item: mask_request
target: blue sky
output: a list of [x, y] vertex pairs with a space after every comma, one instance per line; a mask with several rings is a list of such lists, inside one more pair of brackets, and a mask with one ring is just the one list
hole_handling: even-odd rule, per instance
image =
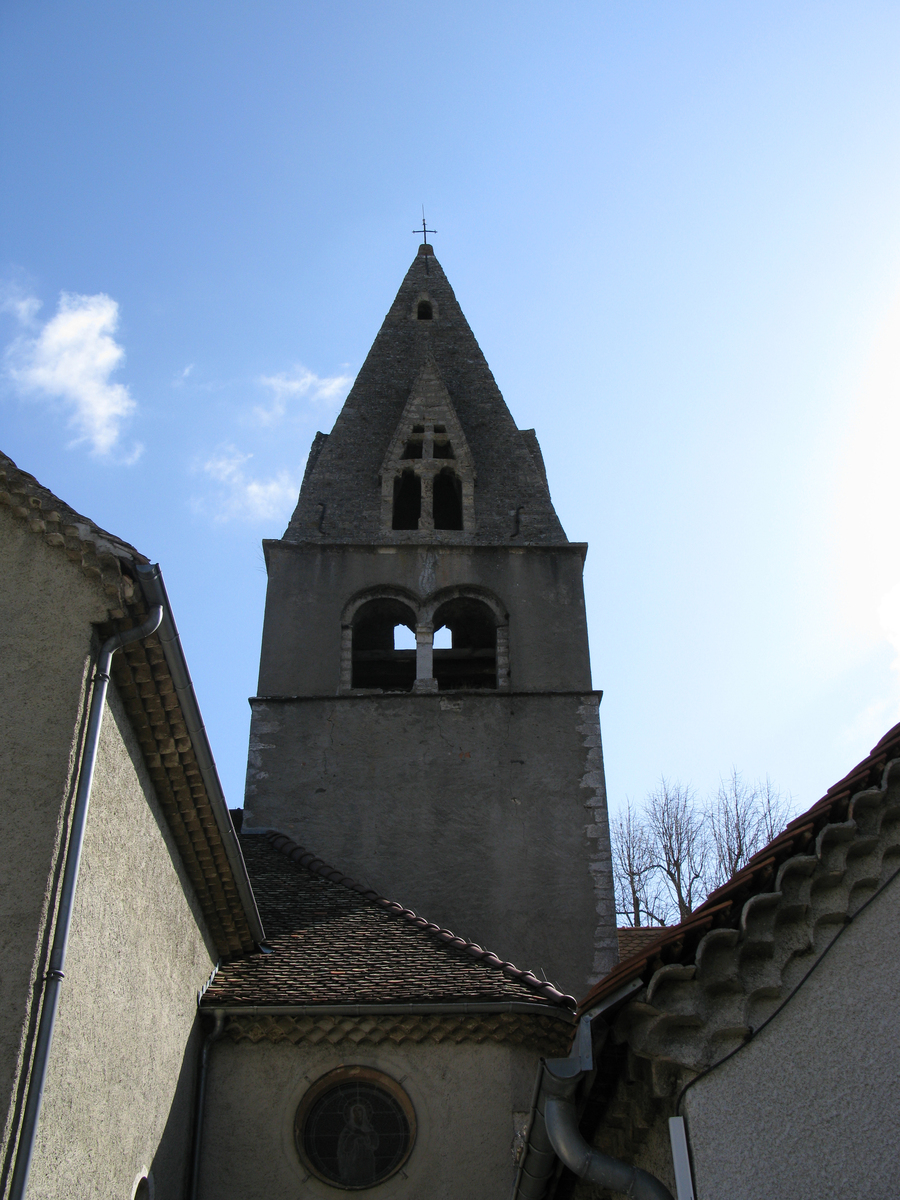
[[0, 10], [0, 239], [1, 447], [60, 496], [161, 563], [230, 803], [240, 804], [266, 583], [259, 541], [284, 531], [314, 432], [329, 429], [417, 247], [412, 231], [424, 202], [436, 250], [519, 426], [538, 430], [556, 505], [570, 539], [590, 542], [585, 582], [612, 806], [650, 791], [661, 772], [708, 792], [733, 765], [751, 778], [767, 774], [805, 807], [855, 763], [900, 715], [900, 571], [895, 450], [900, 424], [900, 9], [889, 3], [461, 3], [432, 11], [410, 3], [342, 3], [7, 0]]

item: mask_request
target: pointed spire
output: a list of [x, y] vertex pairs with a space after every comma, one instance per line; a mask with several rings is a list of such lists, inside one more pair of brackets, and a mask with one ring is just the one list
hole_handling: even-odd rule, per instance
[[[485, 544], [562, 544], [567, 540], [553, 509], [533, 431], [518, 430], [440, 264], [427, 244], [420, 246], [330, 435], [316, 435], [295, 512], [284, 537], [288, 541], [387, 542], [432, 540]], [[404, 469], [423, 480], [423, 500], [429, 504], [426, 481], [443, 471], [463, 498], [462, 526], [441, 527], [426, 510], [412, 528], [390, 519], [395, 486], [399, 488]], [[429, 425], [430, 446], [448, 444], [466, 455], [436, 470], [402, 464], [405, 423], [424, 426]], [[406, 417], [419, 411], [418, 421]]]

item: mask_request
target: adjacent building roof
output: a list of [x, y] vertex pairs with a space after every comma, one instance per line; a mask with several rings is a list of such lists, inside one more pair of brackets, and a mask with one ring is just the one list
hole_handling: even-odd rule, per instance
[[[132, 643], [114, 656], [112, 674], [138, 739], [156, 794], [177, 844], [219, 954], [227, 957], [252, 951], [262, 932], [245, 877], [245, 872], [199, 715], [171, 612], [164, 628], [140, 642]], [[136, 549], [75, 511], [0, 453], [0, 501], [47, 546], [78, 564], [86, 577], [104, 590], [108, 605], [108, 621], [98, 629], [103, 638], [141, 623], [150, 608], [141, 588], [152, 583], [161, 591], [158, 568], [148, 569], [149, 560]]]
[[256, 1006], [261, 1007], [421, 1003], [438, 1004], [517, 1002], [570, 1010], [575, 1001], [543, 981], [425, 919], [349, 879], [282, 834], [242, 834], [242, 846], [272, 954], [232, 961], [220, 970], [202, 1000], [204, 1008]]
[[128, 543], [109, 533], [70, 507], [37, 481], [35, 477], [19, 469], [12, 459], [0, 451], [0, 504], [8, 506], [12, 514], [29, 527], [32, 533], [79, 565], [87, 577], [100, 584], [108, 597], [110, 618], [119, 619], [129, 615], [129, 607], [135, 599], [136, 588], [133, 567], [137, 563], [146, 564], [149, 560]]
[[854, 794], [875, 787], [882, 788], [885, 765], [900, 755], [900, 727], [900, 723], [886, 733], [869, 755], [841, 780], [830, 788], [823, 797], [806, 812], [789, 823], [785, 830], [759, 852], [727, 883], [715, 891], [683, 923], [657, 931], [657, 936], [599, 981], [579, 1004], [581, 1012], [589, 1009], [627, 983], [639, 978], [649, 981], [654, 972], [665, 965], [693, 962], [700, 941], [712, 930], [740, 928], [745, 907], [753, 897], [772, 892], [783, 864], [799, 855], [806, 856], [816, 853], [821, 833], [827, 827], [846, 822], [850, 816]]
[[752, 1040], [793, 996], [860, 912], [898, 879], [900, 856], [900, 728], [898, 724], [883, 737], [869, 756], [751, 860], [748, 865], [681, 924], [664, 930], [600, 981], [580, 1003], [585, 1014], [607, 1002], [602, 1017], [612, 1028], [598, 1056], [598, 1069], [581, 1126], [586, 1133], [596, 1130], [596, 1145], [607, 1154], [630, 1160], [656, 1119], [672, 1114], [681, 1090]]
[[643, 951], [648, 946], [657, 941], [659, 937], [667, 932], [666, 927], [647, 926], [649, 927], [618, 927], [617, 932], [618, 949], [620, 963]]
[[[380, 472], [414, 384], [427, 360], [432, 363], [459, 419], [478, 479], [474, 531], [441, 531], [428, 539], [451, 543], [506, 544], [515, 535], [517, 544], [564, 544], [567, 540], [553, 508], [535, 432], [518, 430], [449, 283], [430, 246], [423, 246], [409, 269], [330, 434], [316, 434], [297, 505], [284, 538], [290, 542], [390, 542], [415, 540], [420, 535], [383, 529]], [[419, 303], [428, 303], [429, 319], [419, 319]]]

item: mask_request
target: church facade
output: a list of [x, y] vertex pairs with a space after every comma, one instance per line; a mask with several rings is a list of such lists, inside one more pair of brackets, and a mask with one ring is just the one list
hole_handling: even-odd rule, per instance
[[[567, 1053], [577, 995], [615, 964], [616, 944], [597, 694], [591, 687], [581, 574], [586, 546], [568, 542], [553, 509], [535, 433], [517, 429], [440, 267], [427, 245], [420, 249], [331, 434], [316, 437], [295, 514], [283, 538], [266, 544], [269, 581], [258, 696], [254, 698], [244, 828], [238, 832], [225, 804], [160, 573], [141, 553], [72, 510], [9, 460], [3, 462], [4, 615], [11, 663], [3, 702], [15, 717], [4, 743], [0, 904], [4, 911], [3, 1200], [74, 1195], [252, 1199], [370, 1190], [377, 1196], [489, 1197], [508, 1193], [523, 1161], [540, 1058]], [[104, 722], [91, 743], [95, 710]]]
[[591, 687], [581, 574], [585, 546], [567, 541], [553, 510], [535, 433], [517, 429], [430, 247], [420, 248], [331, 434], [316, 436], [295, 513], [282, 539], [265, 543], [269, 578], [258, 693], [253, 699], [245, 810], [228, 812], [160, 569], [0, 455], [0, 702], [4, 716], [0, 765], [0, 1200], [53, 1200], [92, 1195], [128, 1200], [324, 1200], [357, 1191], [384, 1200], [592, 1200], [625, 1194], [644, 1200], [810, 1197], [835, 1193], [889, 1200], [896, 1192], [900, 867], [900, 727], [681, 924], [617, 954], [597, 694]]
[[540, 1058], [566, 1053], [573, 1029], [572, 999], [617, 960], [597, 692], [592, 692], [581, 576], [586, 546], [569, 543], [554, 513], [536, 437], [517, 429], [439, 264], [426, 244], [418, 252], [331, 433], [314, 441], [295, 513], [282, 539], [264, 543], [269, 577], [258, 693], [254, 698], [242, 841], [273, 954], [224, 966], [201, 1002], [214, 1021], [200, 1194], [220, 1196], [333, 1195], [335, 1186], [373, 1186], [383, 1196], [485, 1197], [508, 1194], [524, 1152]]

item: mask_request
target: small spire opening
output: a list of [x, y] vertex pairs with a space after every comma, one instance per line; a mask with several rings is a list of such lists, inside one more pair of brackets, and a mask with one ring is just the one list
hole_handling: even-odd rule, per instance
[[421, 479], [411, 470], [405, 470], [394, 482], [392, 530], [417, 530], [419, 522], [422, 498]]
[[444, 530], [463, 530], [462, 484], [455, 472], [448, 468], [444, 468], [433, 479], [433, 506], [434, 528]]

